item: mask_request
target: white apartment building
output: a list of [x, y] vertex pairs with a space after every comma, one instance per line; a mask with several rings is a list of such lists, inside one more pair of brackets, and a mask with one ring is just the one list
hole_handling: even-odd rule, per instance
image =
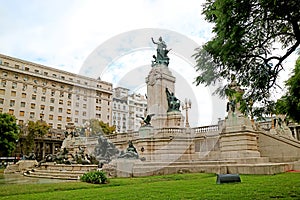
[[147, 109], [147, 100], [144, 95], [138, 94], [132, 94], [128, 96], [129, 115], [128, 128], [128, 130], [135, 131], [139, 130], [142, 120], [140, 117], [145, 117]]
[[118, 88], [114, 88], [113, 97], [112, 118], [112, 125], [116, 125], [116, 131], [121, 133], [128, 132], [136, 131], [140, 129], [142, 119], [138, 117], [140, 117], [140, 116], [144, 117], [146, 111], [147, 105], [147, 101], [145, 97], [139, 94], [130, 94], [129, 96], [129, 89], [121, 87], [116, 87]]
[[65, 129], [65, 125], [69, 122], [73, 122], [78, 126], [82, 125], [88, 120], [94, 118], [101, 120], [111, 125], [112, 84], [107, 82], [48, 67], [43, 65], [38, 64], [0, 54], [0, 112], [10, 113], [16, 117], [19, 125], [24, 124], [29, 120], [34, 121], [42, 119], [48, 123], [53, 129]]

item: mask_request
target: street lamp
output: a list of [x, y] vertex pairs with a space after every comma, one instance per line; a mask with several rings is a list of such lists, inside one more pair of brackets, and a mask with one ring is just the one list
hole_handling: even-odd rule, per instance
[[192, 108], [191, 107], [191, 103], [192, 104], [190, 99], [185, 99], [184, 103], [182, 105], [182, 109], [185, 110], [186, 110], [186, 128], [189, 128], [190, 127], [188, 117], [188, 109]]

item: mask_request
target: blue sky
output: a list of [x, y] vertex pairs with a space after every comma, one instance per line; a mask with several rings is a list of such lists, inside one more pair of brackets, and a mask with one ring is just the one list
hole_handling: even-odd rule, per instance
[[[174, 32], [175, 36], [169, 37], [165, 36], [168, 47], [173, 49], [170, 53], [171, 62], [169, 66], [178, 77], [178, 80], [182, 80], [188, 84], [192, 92], [191, 96], [183, 92], [182, 85], [178, 84], [176, 92], [180, 99], [191, 98], [194, 102], [194, 109], [191, 114], [191, 125], [206, 125], [216, 122], [217, 118], [225, 115], [223, 107], [214, 109], [210, 88], [201, 87], [195, 87], [193, 80], [196, 75], [191, 58], [193, 51], [191, 43], [202, 45], [212, 37], [211, 30], [212, 26], [205, 21], [201, 11], [204, 0], [187, 0], [183, 1], [159, 0], [131, 0], [127, 1], [117, 0], [25, 0], [0, 0], [0, 53], [52, 67], [71, 72], [85, 74], [91, 76], [100, 75], [102, 80], [113, 82], [114, 86], [125, 84], [133, 90], [141, 93], [145, 92], [144, 77], [145, 72], [141, 66], [147, 66], [151, 64], [152, 56], [155, 52], [155, 45], [151, 43], [150, 35], [145, 32], [145, 36], [149, 37], [145, 43], [142, 36], [127, 38], [126, 42], [120, 43], [117, 39], [135, 30], [162, 29]], [[98, 53], [106, 61], [100, 64], [96, 59], [93, 68], [84, 68], [86, 61], [99, 48], [102, 52]], [[282, 80], [286, 78], [290, 70], [286, 70]], [[158, 35], [153, 33], [154, 40], [158, 40]], [[101, 70], [97, 67], [103, 63], [108, 66], [100, 66]], [[182, 36], [188, 40], [181, 40]], [[292, 58], [290, 62], [294, 62], [295, 58]], [[130, 79], [133, 75], [135, 79]]]

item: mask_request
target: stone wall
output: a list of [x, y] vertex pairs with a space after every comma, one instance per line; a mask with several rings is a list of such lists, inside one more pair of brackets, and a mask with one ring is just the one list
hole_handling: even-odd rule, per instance
[[270, 162], [287, 162], [299, 160], [300, 156], [300, 142], [296, 140], [282, 136], [272, 135], [268, 133], [259, 132], [258, 143], [258, 147], [262, 157], [268, 157]]

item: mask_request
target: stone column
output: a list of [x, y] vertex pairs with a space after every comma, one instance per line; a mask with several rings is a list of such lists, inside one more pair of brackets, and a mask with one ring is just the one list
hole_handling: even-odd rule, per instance
[[168, 105], [166, 93], [166, 89], [167, 87], [170, 92], [175, 92], [175, 78], [167, 66], [163, 64], [158, 64], [154, 66], [153, 66], [149, 74], [146, 78], [147, 90], [147, 103], [148, 109], [147, 113], [150, 114], [155, 114], [152, 119], [151, 122], [152, 126], [156, 128], [160, 128], [168, 126], [167, 125], [167, 115]]

